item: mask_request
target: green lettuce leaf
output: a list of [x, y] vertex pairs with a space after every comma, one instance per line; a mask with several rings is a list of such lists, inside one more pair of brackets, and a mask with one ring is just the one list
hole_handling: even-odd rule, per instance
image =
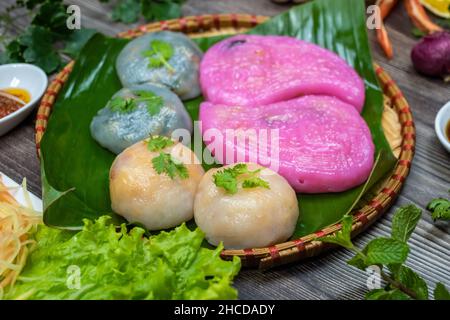
[[184, 224], [170, 232], [163, 232], [149, 238], [143, 237], [145, 230], [136, 226], [129, 233], [124, 223], [118, 228], [110, 223], [111, 217], [104, 216], [95, 221], [85, 220], [83, 230], [77, 233], [40, 226], [35, 236], [38, 243], [16, 284], [6, 292], [5, 299], [174, 299], [237, 299], [237, 292], [230, 284], [240, 268], [240, 261], [237, 257], [232, 261], [225, 261], [220, 258], [222, 245], [213, 250], [202, 247], [204, 235], [199, 229], [190, 231]]

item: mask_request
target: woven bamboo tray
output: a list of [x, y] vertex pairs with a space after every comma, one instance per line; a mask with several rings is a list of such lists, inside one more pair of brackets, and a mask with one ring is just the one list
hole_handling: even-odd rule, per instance
[[[385, 106], [382, 123], [384, 131], [394, 153], [399, 160], [392, 174], [381, 183], [370, 200], [364, 202], [361, 209], [353, 212], [354, 220], [352, 231], [352, 236], [356, 236], [368, 227], [390, 207], [397, 196], [409, 172], [414, 153], [415, 143], [415, 129], [412, 115], [409, 106], [402, 93], [395, 83], [381, 67], [375, 64], [375, 69], [385, 96]], [[127, 38], [133, 38], [149, 32], [164, 30], [183, 32], [192, 38], [241, 33], [267, 20], [269, 17], [241, 14], [226, 14], [222, 15], [210, 15], [194, 16], [148, 24], [119, 34], [118, 37]], [[240, 250], [224, 250], [221, 255], [225, 259], [231, 259], [235, 256], [240, 256], [243, 266], [265, 269], [315, 256], [333, 246], [316, 240], [317, 238], [335, 233], [342, 227], [337, 223], [304, 237], [269, 247]], [[36, 144], [38, 155], [40, 157], [40, 142], [45, 131], [56, 97], [67, 79], [75, 63], [73, 60], [57, 75], [48, 88], [42, 100], [38, 111], [36, 125]]]

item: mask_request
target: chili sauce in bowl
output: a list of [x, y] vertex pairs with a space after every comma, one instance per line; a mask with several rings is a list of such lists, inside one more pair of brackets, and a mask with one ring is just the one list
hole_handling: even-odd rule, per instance
[[0, 90], [0, 119], [5, 117], [14, 112], [18, 110], [30, 102], [31, 98], [30, 93], [26, 89], [16, 88], [5, 88]]
[[38, 67], [33, 65], [21, 63], [13, 64], [0, 65], [0, 136], [6, 133], [25, 119], [34, 109], [47, 88], [48, 81], [45, 72]]

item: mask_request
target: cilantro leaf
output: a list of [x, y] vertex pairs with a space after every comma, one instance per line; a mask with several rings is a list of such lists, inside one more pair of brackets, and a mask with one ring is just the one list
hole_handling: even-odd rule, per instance
[[24, 62], [35, 64], [42, 68], [46, 73], [50, 73], [56, 70], [61, 64], [61, 60], [53, 46], [52, 34], [50, 30], [41, 26], [35, 26], [31, 25], [23, 35], [18, 38], [18, 42], [23, 48], [23, 52], [22, 57]]
[[140, 90], [138, 90], [133, 93], [139, 98], [136, 98], [136, 102], [145, 102], [147, 106], [147, 110], [149, 114], [153, 116], [159, 113], [161, 108], [164, 104], [164, 102], [163, 98], [157, 95], [150, 91]]
[[270, 189], [269, 183], [259, 177], [252, 177], [252, 178], [244, 180], [243, 184], [242, 185], [243, 188], [251, 188], [262, 187], [268, 189]]
[[115, 8], [113, 9], [112, 16], [113, 21], [119, 21], [127, 24], [134, 23], [139, 19], [141, 9], [141, 5], [139, 0], [124, 0], [119, 2]]
[[160, 152], [159, 156], [153, 158], [152, 163], [155, 170], [159, 175], [164, 173], [168, 175], [172, 180], [178, 175], [181, 179], [185, 179], [189, 177], [188, 170], [184, 164], [174, 162], [170, 154]]
[[39, 7], [38, 11], [31, 22], [32, 25], [36, 26], [40, 26], [52, 31], [52, 34], [60, 39], [73, 32], [72, 30], [68, 29], [66, 23], [68, 16], [67, 10], [67, 6], [61, 1], [46, 1]]
[[129, 97], [130, 98], [120, 97], [116, 97], [109, 101], [109, 107], [113, 112], [124, 113], [129, 113], [135, 110], [137, 106], [136, 102], [133, 98]]
[[163, 1], [141, 0], [142, 8], [142, 13], [147, 21], [158, 20], [165, 20], [177, 18], [181, 16], [181, 6], [180, 4], [185, 1]]
[[236, 194], [238, 190], [238, 186], [236, 176], [232, 169], [233, 168], [228, 168], [218, 172], [213, 175], [214, 183], [217, 187], [220, 187], [226, 190], [226, 192], [232, 194]]
[[431, 201], [427, 206], [427, 210], [429, 210], [432, 214], [432, 218], [435, 220], [442, 219], [446, 220], [450, 220], [450, 200], [445, 199], [441, 198], [439, 198]]
[[410, 206], [405, 206], [397, 210], [393, 217], [392, 224], [391, 238], [404, 242], [407, 242], [421, 217], [422, 213], [420, 209], [413, 205], [408, 205]]
[[335, 235], [323, 237], [316, 239], [319, 241], [336, 244], [344, 247], [348, 249], [352, 249], [354, 246], [351, 240], [351, 232], [352, 228], [353, 220], [352, 216], [351, 216], [346, 215], [342, 220], [342, 227], [340, 231], [338, 231]]
[[436, 287], [434, 291], [434, 299], [437, 300], [445, 300], [449, 301], [450, 299], [450, 294], [446, 287], [441, 283], [437, 283]]
[[153, 152], [162, 150], [167, 147], [174, 145], [174, 141], [166, 137], [162, 136], [154, 136], [156, 137], [151, 137], [147, 144], [148, 150], [152, 151]]
[[72, 58], [76, 58], [78, 54], [84, 46], [93, 36], [97, 31], [93, 29], [83, 29], [85, 28], [78, 30], [74, 30], [74, 32], [67, 38], [63, 52], [67, 54]]
[[173, 55], [174, 51], [173, 47], [170, 43], [160, 40], [152, 40], [150, 43], [150, 49], [146, 50], [141, 53], [143, 57], [148, 57], [148, 68], [159, 68], [165, 66], [169, 71], [174, 72], [175, 70], [168, 62]]
[[217, 172], [213, 175], [214, 183], [216, 186], [225, 189], [226, 192], [230, 194], [236, 194], [238, 190], [238, 176], [245, 175], [249, 176], [242, 182], [242, 188], [252, 188], [261, 187], [265, 188], [270, 189], [268, 182], [256, 176], [261, 170], [250, 171], [247, 166], [247, 164], [241, 163], [236, 165], [233, 167], [224, 169]]

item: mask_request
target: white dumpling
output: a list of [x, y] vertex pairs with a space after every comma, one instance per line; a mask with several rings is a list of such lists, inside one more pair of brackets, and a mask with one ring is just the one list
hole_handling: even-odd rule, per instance
[[226, 249], [239, 249], [264, 247], [282, 242], [291, 237], [295, 229], [299, 215], [299, 211], [296, 193], [284, 178], [272, 170], [250, 163], [246, 166], [252, 171], [262, 169], [257, 175], [268, 183], [269, 187], [242, 188], [242, 182], [246, 179], [246, 175], [238, 176], [238, 191], [234, 194], [228, 193], [224, 188], [216, 186], [214, 182], [214, 174], [227, 168], [231, 168], [236, 165], [226, 166], [222, 168], [209, 170], [203, 177], [199, 185], [194, 204], [194, 218], [200, 229], [204, 232], [209, 243], [217, 246], [222, 241]]
[[[161, 150], [151, 152], [148, 148], [148, 139], [132, 145], [117, 156], [110, 170], [110, 192], [112, 209], [131, 223], [140, 223], [150, 230], [160, 230], [177, 226], [183, 222], [190, 220], [193, 216], [193, 204], [198, 185], [204, 173], [203, 169], [195, 155], [191, 150], [180, 143], [176, 143]], [[182, 163], [187, 170], [188, 178], [181, 178], [178, 174], [172, 179], [165, 171], [160, 174], [155, 170], [152, 160], [159, 156], [161, 152], [170, 155], [175, 163]]]

